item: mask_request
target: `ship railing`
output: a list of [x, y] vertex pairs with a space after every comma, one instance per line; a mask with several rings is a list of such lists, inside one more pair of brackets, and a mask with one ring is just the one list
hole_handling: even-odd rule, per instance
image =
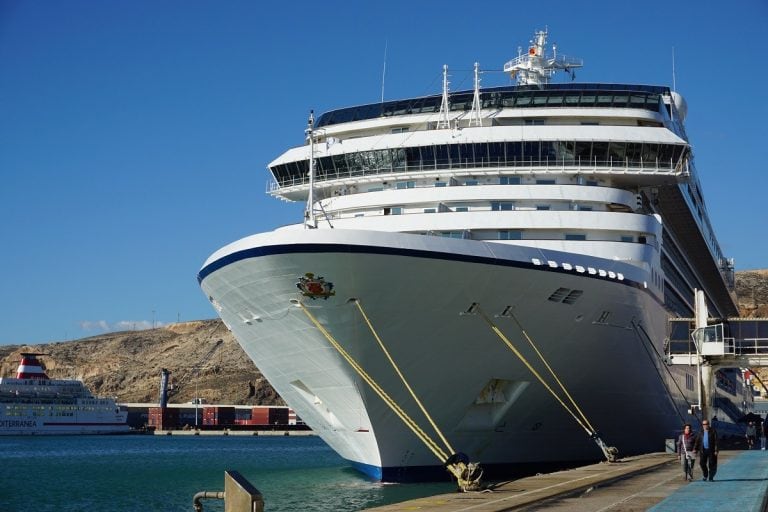
[[735, 346], [734, 348], [736, 355], [768, 355], [768, 338], [746, 338], [734, 341]]
[[[356, 179], [382, 175], [424, 173], [435, 171], [469, 171], [487, 174], [596, 174], [673, 175], [681, 173], [683, 169], [679, 162], [655, 159], [651, 160], [620, 158], [597, 159], [565, 158], [522, 158], [488, 158], [455, 160], [447, 159], [422, 160], [418, 162], [407, 164], [391, 162], [386, 165], [343, 169], [316, 169], [315, 182]], [[308, 185], [309, 181], [308, 173], [269, 179], [265, 191], [270, 194], [279, 194], [281, 189]]]

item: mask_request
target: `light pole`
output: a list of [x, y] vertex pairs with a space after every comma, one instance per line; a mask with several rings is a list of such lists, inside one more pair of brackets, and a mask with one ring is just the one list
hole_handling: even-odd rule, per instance
[[199, 405], [198, 384], [198, 376], [196, 373], [195, 382], [195, 430], [199, 429], [198, 428], [198, 409]]

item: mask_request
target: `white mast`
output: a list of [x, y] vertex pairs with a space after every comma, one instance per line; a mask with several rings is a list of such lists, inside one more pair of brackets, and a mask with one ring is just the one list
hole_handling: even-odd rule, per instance
[[469, 126], [482, 126], [480, 111], [481, 106], [480, 101], [480, 94], [479, 63], [475, 62], [474, 65], [474, 93], [472, 109], [470, 116]]
[[438, 129], [445, 128], [449, 128], [450, 124], [448, 118], [449, 105], [448, 92], [448, 66], [444, 64], [443, 69], [443, 85], [442, 100], [439, 117], [440, 116], [437, 126]]
[[317, 227], [316, 220], [314, 214], [314, 179], [315, 175], [314, 162], [314, 119], [313, 110], [311, 110], [309, 116], [307, 128], [305, 132], [309, 139], [310, 147], [309, 170], [309, 187], [307, 203], [305, 213], [305, 218], [304, 225], [305, 229], [313, 229]]
[[546, 55], [547, 43], [546, 43], [548, 31], [536, 31], [534, 39], [531, 43], [526, 55], [519, 51], [519, 56], [504, 64], [504, 71], [510, 73], [512, 78], [517, 78], [517, 85], [535, 85], [541, 87], [547, 84], [556, 71], [561, 70], [573, 74], [572, 70], [583, 66], [583, 60], [575, 59], [564, 56], [558, 56], [554, 52], [551, 57]]

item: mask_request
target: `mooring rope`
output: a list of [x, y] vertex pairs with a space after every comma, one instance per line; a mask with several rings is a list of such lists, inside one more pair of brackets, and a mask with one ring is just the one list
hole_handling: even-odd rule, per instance
[[350, 365], [384, 402], [414, 433], [443, 464], [448, 460], [448, 456], [432, 438], [424, 432], [390, 396], [365, 371], [346, 351], [335, 339], [331, 334], [301, 302], [297, 300], [297, 304], [302, 310], [313, 324], [324, 336], [331, 345]]
[[374, 328], [363, 308], [359, 299], [354, 299], [354, 302], [373, 335], [387, 358], [414, 400], [433, 428], [447, 448], [450, 453], [456, 453], [434, 421], [407, 381], [404, 376], [384, 345], [381, 339]]

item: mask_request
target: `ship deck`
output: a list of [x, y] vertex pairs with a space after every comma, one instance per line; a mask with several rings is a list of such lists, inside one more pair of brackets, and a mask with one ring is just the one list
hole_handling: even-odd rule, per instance
[[452, 512], [495, 512], [515, 510], [579, 511], [608, 510], [652, 510], [656, 512], [699, 510], [764, 510], [768, 496], [768, 451], [720, 451], [718, 472], [713, 483], [699, 480], [701, 473], [697, 463], [694, 482], [688, 483], [683, 480], [680, 464], [674, 454], [660, 453], [628, 458], [614, 464], [602, 463], [549, 474], [543, 474], [517, 480], [492, 484], [487, 491], [472, 493], [453, 493], [412, 500], [401, 503], [368, 509], [369, 512], [389, 512], [409, 510]]

